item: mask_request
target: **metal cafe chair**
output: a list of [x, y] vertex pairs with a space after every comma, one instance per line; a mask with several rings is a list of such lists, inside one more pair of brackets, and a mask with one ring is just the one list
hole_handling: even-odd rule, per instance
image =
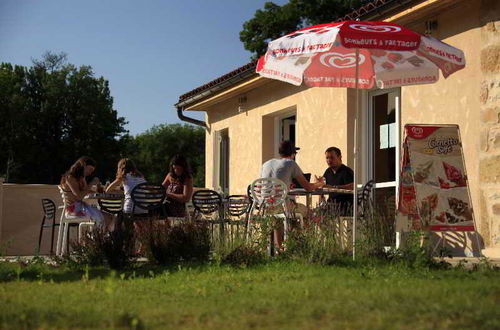
[[[131, 192], [131, 197], [133, 204], [132, 212], [130, 215], [131, 220], [134, 221], [138, 217], [141, 219], [147, 218], [151, 219], [153, 215], [152, 212], [156, 210], [162, 209], [164, 215], [165, 213], [163, 202], [165, 198], [166, 194], [165, 189], [162, 185], [157, 185], [145, 182], [137, 185]], [[144, 215], [135, 213], [135, 210], [137, 207], [148, 211], [148, 213]]]
[[211, 235], [213, 240], [214, 234], [214, 226], [219, 224], [220, 228], [220, 237], [222, 238], [224, 234], [224, 219], [222, 205], [222, 197], [217, 191], [206, 189], [195, 191], [192, 197], [192, 203], [195, 210], [193, 217], [195, 221], [204, 222], [210, 224], [211, 230]]
[[121, 222], [123, 213], [123, 199], [111, 198], [113, 199], [103, 198], [99, 198], [98, 200], [98, 204], [101, 211], [114, 215], [117, 217], [119, 223]]
[[358, 208], [358, 213], [359, 219], [364, 219], [367, 215], [372, 209], [372, 205], [371, 196], [374, 184], [374, 180], [369, 180], [369, 181], [365, 183], [359, 192], [357, 200]]
[[[55, 228], [60, 226], [60, 224], [55, 222], [56, 220], [56, 215], [57, 209], [54, 202], [50, 199], [44, 198], [43, 197], [42, 202], [43, 215], [41, 223], [40, 228], [38, 243], [38, 253], [40, 252], [43, 233], [44, 229], [51, 228], [51, 236], [50, 255], [54, 254], [53, 248], [54, 240]], [[79, 224], [70, 224], [75, 226]]]
[[240, 225], [244, 225], [245, 231], [247, 228], [248, 220], [248, 216], [251, 205], [249, 197], [245, 195], [228, 195], [225, 205], [225, 219], [228, 224], [231, 231], [231, 239], [233, 236], [233, 226], [236, 225], [236, 230], [238, 234], [240, 230]]
[[[250, 213], [249, 224], [247, 232], [247, 240], [250, 238], [252, 230], [255, 225], [254, 219], [252, 219], [253, 214], [257, 209], [257, 217], [261, 216], [265, 216], [270, 208], [282, 208], [284, 212], [273, 214], [274, 217], [282, 218], [284, 225], [284, 239], [287, 240], [289, 211], [286, 204], [286, 197], [288, 193], [288, 188], [284, 182], [275, 178], [258, 178], [251, 185], [250, 191], [252, 196], [253, 202]], [[273, 245], [271, 242], [270, 247], [270, 251], [272, 255]]]
[[99, 198], [98, 200], [98, 204], [101, 211], [111, 214], [115, 215], [119, 215], [122, 213], [123, 209], [123, 200], [121, 199], [113, 199]]

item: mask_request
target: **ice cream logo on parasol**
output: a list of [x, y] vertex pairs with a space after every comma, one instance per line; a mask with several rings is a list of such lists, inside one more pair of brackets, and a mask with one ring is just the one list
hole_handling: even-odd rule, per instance
[[381, 25], [374, 25], [354, 24], [350, 24], [349, 27], [355, 30], [357, 30], [363, 32], [374, 32], [383, 33], [400, 32], [401, 28], [397, 26]]
[[[320, 63], [325, 66], [330, 67], [335, 67], [341, 69], [348, 68], [356, 66], [356, 55], [354, 52], [352, 53], [343, 54], [335, 52], [331, 52], [320, 55]], [[365, 62], [365, 56], [361, 54], [359, 56], [359, 66]]]

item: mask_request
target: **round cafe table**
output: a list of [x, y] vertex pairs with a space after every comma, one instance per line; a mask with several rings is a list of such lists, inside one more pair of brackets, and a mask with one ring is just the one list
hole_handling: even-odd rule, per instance
[[83, 198], [86, 199], [90, 199], [97, 200], [102, 199], [115, 200], [119, 200], [124, 199], [124, 194], [122, 193], [90, 193]]

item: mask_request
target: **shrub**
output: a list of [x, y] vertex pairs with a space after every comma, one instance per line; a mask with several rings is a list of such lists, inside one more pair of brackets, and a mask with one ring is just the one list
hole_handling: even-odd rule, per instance
[[371, 205], [365, 210], [363, 218], [358, 218], [357, 229], [358, 238], [357, 240], [356, 249], [357, 255], [365, 257], [372, 257], [384, 259], [388, 256], [387, 255], [385, 247], [394, 245], [395, 243], [394, 216], [389, 205], [395, 202], [386, 201], [386, 205], [380, 205], [373, 207]]
[[225, 264], [237, 267], [246, 267], [266, 262], [266, 255], [264, 251], [266, 250], [267, 246], [262, 244], [262, 237], [265, 236], [267, 242], [269, 242], [269, 232], [264, 235], [259, 231], [263, 229], [261, 228], [253, 230], [252, 239], [247, 241], [245, 229], [238, 227], [236, 231], [228, 229], [223, 237], [220, 237], [212, 242], [212, 247], [213, 259], [220, 264]]
[[326, 265], [344, 263], [346, 258], [349, 256], [348, 245], [349, 239], [345, 237], [349, 231], [342, 231], [341, 221], [342, 221], [338, 212], [332, 208], [326, 208], [320, 207], [313, 210], [312, 223], [306, 223], [303, 228], [295, 228], [289, 233], [285, 251], [283, 257], [309, 263], [317, 263]]
[[266, 261], [266, 257], [262, 250], [243, 244], [237, 246], [224, 256], [223, 256], [221, 260], [221, 264], [225, 264], [230, 265], [236, 267], [246, 267], [264, 263]]
[[210, 246], [210, 237], [207, 225], [198, 223], [188, 222], [173, 225], [159, 221], [152, 221], [140, 227], [139, 238], [149, 259], [164, 265], [182, 261], [194, 261], [203, 262], [209, 260]]
[[412, 232], [406, 240], [404, 246], [398, 249], [387, 252], [387, 257], [391, 262], [403, 265], [412, 268], [447, 268], [451, 265], [443, 261], [439, 261], [432, 257], [431, 248], [421, 242], [423, 233], [419, 232]]
[[94, 266], [107, 264], [114, 269], [120, 269], [129, 265], [132, 258], [132, 251], [133, 235], [130, 231], [124, 230], [117, 230], [110, 232], [106, 231], [98, 226], [95, 226], [92, 230], [85, 233], [80, 242], [75, 242], [72, 244], [73, 252], [70, 257], [75, 262], [80, 265], [90, 265]]

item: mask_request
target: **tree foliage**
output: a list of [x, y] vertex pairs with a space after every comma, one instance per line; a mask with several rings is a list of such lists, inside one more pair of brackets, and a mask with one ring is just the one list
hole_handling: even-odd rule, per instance
[[263, 9], [258, 9], [255, 13], [254, 17], [247, 21], [243, 25], [243, 29], [240, 33], [240, 40], [244, 43], [244, 48], [252, 53], [252, 59], [255, 59], [264, 54], [267, 48], [268, 42], [300, 28], [312, 25], [331, 22], [347, 14], [354, 9], [371, 0], [291, 0], [282, 6], [277, 5], [272, 2], [266, 2]]
[[8, 182], [25, 183], [57, 183], [62, 173], [80, 156], [87, 155], [94, 157], [99, 164], [101, 173], [108, 172], [111, 161], [119, 157], [122, 146], [121, 135], [127, 131], [123, 128], [126, 123], [125, 118], [117, 116], [117, 111], [113, 109], [113, 100], [110, 94], [108, 83], [103, 77], [95, 78], [91, 66], [82, 66], [78, 68], [70, 64], [65, 64], [65, 54], [55, 55], [48, 52], [42, 61], [34, 61], [33, 67], [15, 66], [8, 63], [0, 63], [0, 129], [2, 133], [0, 137], [0, 174], [6, 177]]
[[176, 154], [181, 154], [186, 157], [191, 167], [192, 173], [194, 177], [194, 185], [200, 187], [204, 186], [205, 145], [205, 132], [203, 128], [185, 124], [164, 124], [155, 126], [143, 133], [130, 140], [128, 144], [128, 153], [137, 164], [138, 168], [145, 176], [148, 181], [160, 184], [168, 172], [168, 166], [172, 157]]

